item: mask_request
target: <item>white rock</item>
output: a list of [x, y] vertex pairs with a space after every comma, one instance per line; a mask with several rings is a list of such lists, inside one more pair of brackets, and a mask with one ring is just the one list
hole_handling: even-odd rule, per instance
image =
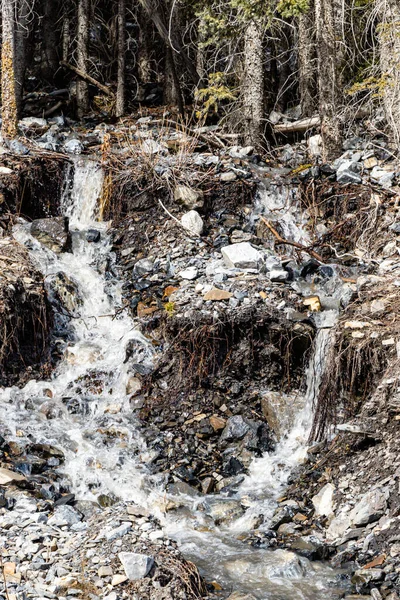
[[124, 568], [127, 578], [132, 581], [142, 579], [147, 576], [151, 569], [154, 563], [154, 559], [150, 556], [146, 555], [129, 552], [121, 552], [118, 556]]
[[22, 475], [18, 473], [5, 468], [0, 468], [0, 485], [6, 485], [13, 482], [24, 481], [25, 477]]
[[174, 191], [174, 200], [191, 210], [204, 207], [204, 193], [200, 190], [196, 190], [188, 186], [182, 185], [177, 185]]
[[166, 153], [168, 152], [167, 148], [161, 145], [161, 144], [154, 140], [150, 139], [146, 139], [142, 142], [141, 146], [141, 150], [146, 154], [152, 155], [155, 154], [162, 153]]
[[183, 215], [181, 219], [181, 223], [185, 229], [195, 234], [200, 236], [203, 232], [204, 224], [202, 219], [197, 211], [191, 210]]
[[271, 269], [269, 275], [271, 282], [283, 282], [288, 280], [289, 276], [289, 272], [283, 269]]
[[198, 270], [194, 267], [190, 267], [186, 269], [179, 272], [179, 276], [183, 279], [189, 280], [193, 280], [197, 278], [198, 276]]
[[378, 490], [374, 490], [365, 494], [350, 513], [350, 520], [353, 525], [358, 526], [366, 525], [379, 519], [386, 509], [386, 499], [384, 493]]
[[320, 156], [322, 153], [322, 136], [319, 134], [312, 136], [308, 139], [308, 150], [310, 155], [314, 157]]
[[243, 269], [248, 268], [257, 269], [262, 261], [262, 254], [257, 250], [248, 242], [241, 242], [243, 243], [234, 244], [223, 247], [221, 251], [225, 263], [228, 268], [236, 268]]
[[327, 539], [334, 540], [342, 537], [346, 530], [350, 528], [350, 518], [348, 513], [342, 513], [333, 518], [327, 530]]
[[65, 526], [71, 526], [80, 522], [82, 518], [80, 514], [70, 506], [67, 505], [56, 508], [52, 517], [50, 517], [48, 521], [48, 525], [60, 527]]
[[126, 522], [128, 523], [124, 523], [118, 527], [110, 531], [105, 533], [105, 537], [107, 541], [111, 541], [124, 536], [131, 530], [131, 523]]
[[0, 174], [8, 175], [9, 174], [13, 173], [13, 170], [7, 167], [1, 166], [0, 167]]
[[336, 488], [330, 483], [328, 483], [311, 499], [315, 509], [315, 516], [332, 516], [334, 508], [333, 503], [333, 495]]

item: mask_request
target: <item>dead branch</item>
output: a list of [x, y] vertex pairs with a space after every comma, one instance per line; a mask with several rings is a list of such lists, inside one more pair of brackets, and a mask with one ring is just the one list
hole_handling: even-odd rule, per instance
[[113, 91], [99, 82], [88, 74], [76, 67], [65, 61], [60, 61], [60, 65], [61, 65], [76, 73], [78, 76], [92, 84], [102, 91], [107, 95], [111, 97], [115, 97]]
[[282, 244], [291, 246], [296, 248], [307, 253], [314, 258], [320, 262], [324, 262], [321, 256], [313, 250], [299, 243], [290, 241], [283, 238], [280, 235], [274, 228], [271, 224], [265, 217], [261, 216], [262, 221], [276, 238], [278, 244]]
[[185, 133], [193, 137], [197, 138], [203, 142], [208, 144], [213, 147], [219, 149], [225, 149], [226, 145], [218, 138], [214, 136], [210, 137], [204, 134], [198, 132], [181, 123], [168, 119], [164, 120], [160, 119], [149, 122], [150, 125], [159, 125], [159, 124], [172, 127], [178, 130], [181, 130]]
[[321, 120], [319, 116], [316, 116], [311, 118], [303, 119], [289, 123], [284, 123], [275, 125], [274, 130], [277, 133], [292, 133], [299, 132], [299, 133], [307, 131], [307, 130], [321, 125]]

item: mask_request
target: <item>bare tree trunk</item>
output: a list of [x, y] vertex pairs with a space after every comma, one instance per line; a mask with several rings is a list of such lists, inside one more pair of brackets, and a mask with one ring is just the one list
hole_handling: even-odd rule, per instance
[[32, 0], [17, 0], [16, 9], [15, 40], [15, 68], [16, 90], [17, 114], [20, 119], [22, 111], [23, 93], [26, 65], [26, 48], [29, 35], [29, 24], [33, 17], [33, 4]]
[[69, 55], [70, 39], [70, 19], [68, 14], [65, 10], [63, 19], [62, 38], [62, 58], [63, 62], [68, 62]]
[[393, 139], [398, 147], [400, 143], [400, 6], [397, 0], [377, 0], [377, 2], [382, 20], [379, 29], [380, 55], [381, 72], [384, 84], [383, 87], [383, 95], [385, 112], [387, 121], [391, 129]]
[[17, 112], [17, 104], [15, 74], [15, 0], [2, 0], [2, 72], [1, 76], [2, 88], [2, 134], [5, 139], [11, 139], [16, 137], [17, 133], [17, 123], [18, 119]]
[[247, 25], [244, 40], [244, 73], [242, 91], [242, 98], [245, 130], [244, 133], [244, 139], [246, 144], [253, 145], [257, 147], [261, 147], [264, 130], [264, 78], [263, 55], [263, 30], [260, 24], [253, 21]]
[[118, 80], [116, 100], [116, 116], [121, 117], [125, 112], [125, 70], [126, 62], [125, 58], [126, 46], [126, 0], [119, 0], [118, 5]]
[[59, 66], [60, 55], [59, 57], [60, 35], [59, 28], [57, 24], [59, 13], [59, 0], [46, 0], [44, 5], [43, 26], [43, 41], [42, 46], [43, 50], [42, 57], [42, 72], [45, 79], [52, 83]]
[[316, 59], [315, 36], [315, 24], [313, 10], [313, 2], [308, 11], [300, 16], [298, 20], [298, 55], [299, 77], [299, 91], [302, 114], [303, 118], [313, 116], [317, 110], [316, 93]]
[[[77, 45], [77, 67], [81, 70], [86, 73], [88, 72], [89, 44], [89, 27], [90, 5], [90, 0], [79, 0], [78, 9]], [[89, 111], [89, 93], [87, 81], [80, 78], [77, 82], [77, 101], [78, 117], [81, 118]]]
[[341, 129], [339, 123], [338, 82], [338, 72], [336, 58], [336, 43], [333, 4], [333, 0], [315, 0], [315, 16], [317, 40], [318, 62], [318, 78], [319, 104], [321, 120], [321, 133], [323, 141], [323, 160], [327, 160], [336, 156], [341, 150]]
[[152, 59], [151, 61], [152, 50], [151, 46], [153, 30], [151, 23], [149, 21], [148, 16], [140, 5], [138, 17], [139, 31], [138, 53], [137, 58], [138, 76], [140, 83], [149, 83], [152, 79]]
[[179, 111], [182, 116], [184, 115], [184, 107], [181, 89], [179, 79], [177, 73], [176, 66], [172, 50], [168, 45], [165, 49], [166, 56], [165, 63], [164, 92], [164, 101], [168, 104], [178, 107]]

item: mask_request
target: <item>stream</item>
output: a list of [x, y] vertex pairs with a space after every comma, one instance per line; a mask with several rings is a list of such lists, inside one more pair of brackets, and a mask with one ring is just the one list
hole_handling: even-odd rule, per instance
[[[47, 279], [62, 273], [76, 284], [79, 301], [75, 298], [74, 316], [68, 324], [68, 342], [64, 355], [50, 381], [30, 381], [23, 389], [11, 388], [0, 391], [0, 421], [7, 427], [11, 439], [30, 438], [62, 448], [66, 461], [59, 468], [67, 487], [81, 500], [96, 501], [100, 494], [115, 496], [125, 502], [134, 502], [149, 509], [160, 521], [165, 534], [178, 542], [183, 555], [194, 562], [208, 581], [216, 581], [222, 585], [226, 598], [232, 590], [252, 594], [259, 600], [317, 600], [340, 597], [338, 574], [323, 563], [309, 561], [288, 551], [254, 547], [242, 542], [241, 537], [252, 530], [268, 531], [268, 525], [290, 475], [305, 456], [312, 419], [313, 403], [317, 393], [329, 344], [329, 333], [335, 314], [327, 310], [327, 321], [321, 316], [307, 375], [307, 390], [303, 397], [296, 397], [296, 408], [288, 421], [288, 430], [279, 442], [275, 451], [253, 460], [249, 473], [233, 496], [180, 495], [178, 510], [165, 512], [166, 492], [163, 477], [151, 475], [147, 466], [152, 460], [131, 410], [126, 389], [130, 374], [128, 364], [124, 363], [127, 344], [135, 339], [135, 361], [151, 370], [155, 351], [125, 310], [121, 310], [121, 282], [111, 275], [107, 265], [113, 260], [107, 223], [98, 222], [99, 204], [103, 181], [102, 171], [96, 163], [79, 159], [69, 173], [62, 199], [62, 213], [69, 218], [73, 251], [56, 255], [30, 235], [28, 222], [15, 226], [14, 237], [27, 246], [34, 261]], [[231, 502], [240, 502], [248, 510], [228, 524], [217, 526], [210, 515], [226, 508]], [[91, 229], [100, 230], [101, 240], [97, 245], [87, 241], [86, 232]], [[286, 215], [287, 236], [300, 235], [291, 225], [295, 220]], [[101, 393], [91, 394], [90, 385], [94, 378], [101, 387]], [[47, 403], [53, 414], [50, 420], [39, 407]], [[263, 523], [258, 525], [258, 516], [263, 514]], [[75, 410], [67, 410], [74, 403]]]

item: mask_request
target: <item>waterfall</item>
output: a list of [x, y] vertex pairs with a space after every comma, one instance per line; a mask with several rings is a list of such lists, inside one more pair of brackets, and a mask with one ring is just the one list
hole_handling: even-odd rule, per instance
[[[9, 440], [30, 440], [53, 445], [63, 450], [65, 461], [58, 470], [64, 484], [81, 499], [95, 501], [103, 494], [148, 507], [159, 519], [166, 534], [178, 541], [184, 554], [202, 568], [208, 579], [219, 579], [225, 587], [251, 592], [259, 600], [266, 598], [288, 600], [321, 600], [326, 597], [325, 583], [333, 578], [330, 569], [316, 567], [288, 552], [252, 548], [238, 540], [239, 534], [254, 526], [254, 519], [263, 514], [266, 530], [277, 501], [293, 469], [305, 455], [307, 438], [312, 418], [312, 405], [320, 383], [329, 340], [329, 331], [321, 327], [318, 331], [307, 377], [307, 390], [302, 399], [303, 407], [290, 430], [279, 443], [275, 451], [253, 461], [250, 471], [233, 500], [249, 507], [245, 514], [230, 526], [216, 526], [204, 512], [203, 501], [223, 502], [227, 498], [181, 497], [178, 504], [183, 509], [167, 514], [163, 508], [167, 495], [160, 479], [150, 475], [147, 464], [153, 459], [141, 436], [130, 406], [127, 385], [134, 373], [125, 361], [127, 344], [134, 342], [135, 362], [150, 370], [154, 360], [153, 349], [126, 311], [122, 310], [121, 283], [106, 270], [106, 264], [112, 257], [107, 225], [98, 221], [98, 201], [102, 190], [103, 172], [97, 163], [80, 159], [71, 167], [64, 189], [61, 206], [64, 215], [69, 217], [72, 239], [72, 251], [57, 255], [47, 249], [31, 236], [29, 224], [19, 224], [14, 231], [15, 238], [29, 248], [32, 258], [47, 279], [62, 272], [74, 284], [79, 301], [76, 310], [69, 320], [67, 340], [62, 340], [64, 354], [50, 381], [30, 381], [23, 389], [11, 388], [0, 392], [0, 420]], [[286, 221], [288, 237], [294, 235], [292, 210], [286, 202], [277, 210]], [[101, 242], [89, 243], [86, 232], [93, 228], [100, 232]]]

